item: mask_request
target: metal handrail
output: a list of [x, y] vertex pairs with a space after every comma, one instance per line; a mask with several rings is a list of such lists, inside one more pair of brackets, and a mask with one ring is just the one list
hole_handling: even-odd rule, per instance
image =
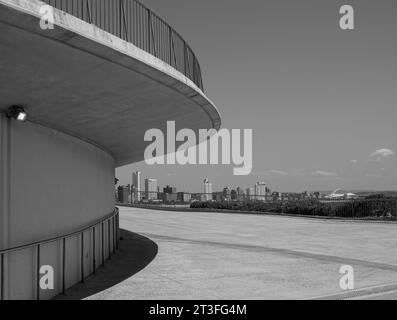
[[100, 28], [122, 39], [135, 45], [167, 63], [174, 68], [182, 73], [191, 80], [202, 90], [204, 91], [200, 65], [193, 51], [183, 38], [168, 24], [163, 19], [137, 0], [41, 0], [52, 6]]
[[[93, 248], [92, 261], [94, 274], [96, 270], [96, 241], [95, 232], [97, 227], [101, 225], [101, 231], [102, 239], [101, 243], [102, 257], [102, 265], [104, 265], [105, 259], [104, 226], [107, 222], [108, 236], [108, 258], [110, 261], [112, 252], [115, 253], [118, 248], [120, 238], [119, 229], [119, 211], [117, 207], [115, 210], [109, 215], [95, 222], [95, 223], [73, 232], [59, 236], [9, 248], [0, 250], [0, 300], [4, 300], [5, 287], [4, 272], [5, 274], [4, 259], [6, 254], [31, 248], [36, 248], [36, 299], [40, 301], [40, 288], [39, 283], [40, 273], [40, 250], [43, 245], [56, 242], [62, 241], [62, 292], [64, 295], [66, 288], [65, 282], [66, 268], [66, 240], [78, 235], [81, 236], [81, 282], [84, 282], [85, 277], [84, 264], [84, 260], [83, 256], [84, 252], [84, 233], [92, 230], [93, 234], [92, 241]], [[111, 220], [112, 222], [112, 231], [110, 230], [111, 226]]]

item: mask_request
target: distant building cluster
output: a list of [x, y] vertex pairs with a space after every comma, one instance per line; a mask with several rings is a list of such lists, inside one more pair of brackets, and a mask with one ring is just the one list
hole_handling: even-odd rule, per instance
[[[329, 195], [318, 192], [286, 193], [281, 193], [277, 191], [272, 191], [268, 185], [262, 181], [257, 182], [253, 187], [245, 188], [237, 187], [235, 188], [227, 186], [218, 191], [213, 191], [213, 184], [208, 178], [204, 179], [202, 185], [202, 192], [198, 193], [193, 193], [185, 191], [178, 191], [176, 187], [168, 185], [161, 190], [158, 184], [158, 179], [147, 178], [142, 181], [142, 173], [138, 171], [132, 173], [132, 183], [126, 186], [118, 186], [116, 193], [116, 201], [120, 203], [165, 203], [169, 204], [186, 203], [190, 203], [196, 201], [215, 201], [219, 202], [226, 201], [260, 201], [264, 202], [285, 201], [297, 201], [315, 199], [319, 200], [321, 199], [325, 200], [335, 197], [335, 192]], [[345, 196], [349, 198], [354, 195], [350, 193]]]
[[138, 171], [132, 173], [132, 183], [128, 185], [118, 187], [116, 193], [116, 201], [119, 203], [132, 203], [130, 204], [139, 203], [157, 203], [155, 202], [174, 203], [178, 202], [187, 203], [191, 202], [191, 194], [187, 192], [178, 192], [176, 188], [168, 185], [161, 190], [158, 184], [158, 179], [147, 178], [142, 181], [142, 173]]

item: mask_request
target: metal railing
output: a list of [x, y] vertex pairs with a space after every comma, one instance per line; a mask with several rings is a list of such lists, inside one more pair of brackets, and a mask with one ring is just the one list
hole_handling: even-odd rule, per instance
[[236, 200], [218, 201], [200, 201], [192, 203], [190, 207], [194, 209], [212, 209], [219, 210], [248, 211], [262, 213], [270, 213], [309, 216], [332, 217], [339, 218], [393, 220], [397, 220], [397, 199], [343, 199], [339, 200], [333, 199], [315, 199], [285, 200], [266, 200], [262, 197], [258, 199], [258, 196], [252, 196], [249, 200], [241, 201]]
[[[66, 267], [67, 251], [66, 240], [77, 236], [80, 240], [80, 253], [80, 280], [83, 284], [86, 274], [84, 265], [85, 261], [84, 257], [85, 241], [84, 239], [87, 232], [93, 232], [88, 236], [92, 236], [92, 244], [92, 253], [91, 257], [92, 263], [92, 274], [97, 270], [96, 257], [96, 230], [100, 227], [101, 249], [101, 263], [104, 267], [106, 257], [110, 261], [112, 253], [114, 254], [118, 248], [120, 239], [119, 222], [119, 211], [117, 207], [113, 213], [97, 222], [77, 231], [68, 234], [10, 248], [2, 250], [0, 250], [0, 300], [5, 300], [5, 257], [15, 252], [30, 249], [35, 249], [35, 253], [36, 263], [34, 267], [36, 273], [32, 276], [35, 278], [36, 300], [40, 300], [40, 284], [41, 252], [42, 247], [47, 244], [59, 242], [62, 244], [62, 264], [61, 262], [62, 276], [61, 293], [65, 295], [66, 287]], [[107, 245], [105, 242], [105, 224], [107, 228]], [[105, 258], [106, 245], [108, 250], [108, 254]]]
[[200, 65], [193, 51], [182, 37], [169, 25], [164, 20], [138, 1], [134, 0], [41, 0], [44, 2], [58, 9], [96, 26], [126, 41], [131, 43], [167, 63], [182, 73], [191, 80], [203, 91], [203, 84]]

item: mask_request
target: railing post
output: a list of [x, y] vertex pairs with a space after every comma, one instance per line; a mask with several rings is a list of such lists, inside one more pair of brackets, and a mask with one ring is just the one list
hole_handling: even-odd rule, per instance
[[183, 45], [184, 49], [183, 47], [184, 53], [183, 51], [184, 63], [184, 75], [187, 76], [187, 62], [186, 47], [186, 43], [187, 42], [183, 41], [184, 47]]
[[148, 52], [151, 53], [152, 53], [151, 50], [151, 14], [149, 9], [147, 9], [148, 23]]
[[[171, 46], [171, 52], [173, 52], [174, 66], [177, 70], [179, 70], [176, 56], [175, 47], [173, 32], [172, 28], [170, 27]], [[171, 65], [172, 67], [172, 64]]]
[[172, 34], [172, 29], [169, 25], [168, 29], [169, 27], [169, 48], [170, 46], [169, 51], [169, 53], [170, 65], [173, 66], [172, 63], [173, 54], [172, 53], [172, 41], [173, 43]]
[[115, 217], [114, 215], [112, 219], [113, 221], [113, 229], [112, 227], [113, 233], [113, 252], [115, 255], [116, 251], [116, 230], [115, 221]]
[[92, 8], [91, 4], [91, 0], [86, 0], [87, 2], [87, 20], [89, 24], [92, 24], [93, 22], [92, 10], [90, 9]]
[[116, 244], [117, 246], [117, 250], [119, 247], [120, 236], [119, 219], [119, 213], [118, 211], [116, 216], [117, 218], [117, 240]]
[[97, 273], [96, 272], [96, 249], [95, 232], [95, 225], [93, 228], [93, 255], [92, 253], [93, 261], [93, 274]]
[[4, 300], [4, 291], [5, 287], [4, 282], [4, 254], [1, 254], [0, 261], [1, 272], [0, 279], [1, 283], [0, 290], [0, 300]]
[[110, 223], [110, 219], [108, 219], [108, 257], [110, 261], [111, 259], [111, 238]]
[[193, 81], [196, 85], [197, 82], [196, 75], [196, 56], [195, 58], [194, 53], [192, 53], [193, 55], [193, 71], [192, 69], [193, 75]]
[[40, 300], [40, 245], [41, 244], [37, 245], [37, 253], [36, 270], [36, 300]]
[[65, 280], [66, 272], [65, 274], [66, 264], [66, 238], [63, 238], [63, 251], [62, 268], [62, 294], [65, 294], [65, 289], [66, 291], [65, 284]]
[[118, 250], [118, 241], [119, 237], [118, 232], [118, 214], [117, 212], [115, 216], [116, 230], [116, 250]]
[[81, 283], [84, 283], [84, 232], [82, 232], [81, 237]]
[[105, 251], [104, 246], [104, 222], [102, 222], [102, 230], [101, 234], [102, 238], [102, 242], [101, 246], [102, 252], [102, 266], [106, 265], [105, 264], [105, 256], [104, 249]]
[[[124, 28], [123, 28], [125, 35], [125, 40], [130, 43], [129, 38], [128, 28], [127, 30], [128, 24], [125, 16], [125, 12], [126, 10], [124, 4], [124, 0], [119, 0], [121, 1], [120, 8], [120, 15], [121, 13], [120, 19], [120, 21], [122, 17], [122, 21], [120, 23], [120, 31], [122, 27], [124, 24]], [[120, 37], [123, 39], [124, 39], [122, 36]]]

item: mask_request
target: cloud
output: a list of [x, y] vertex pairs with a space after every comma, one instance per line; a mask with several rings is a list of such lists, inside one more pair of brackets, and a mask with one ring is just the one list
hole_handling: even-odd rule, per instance
[[305, 176], [305, 169], [294, 169], [291, 174], [294, 176]]
[[377, 150], [369, 156], [373, 159], [377, 162], [378, 162], [384, 159], [394, 156], [394, 151], [390, 149], [381, 149]]
[[338, 177], [338, 174], [333, 172], [328, 172], [319, 170], [311, 173], [313, 174], [311, 175], [318, 177]]
[[358, 160], [350, 160], [350, 163], [355, 164], [359, 163], [358, 162]]
[[287, 172], [279, 170], [270, 170], [266, 172], [265, 171], [265, 175], [269, 175], [282, 176], [287, 176], [288, 174]]

